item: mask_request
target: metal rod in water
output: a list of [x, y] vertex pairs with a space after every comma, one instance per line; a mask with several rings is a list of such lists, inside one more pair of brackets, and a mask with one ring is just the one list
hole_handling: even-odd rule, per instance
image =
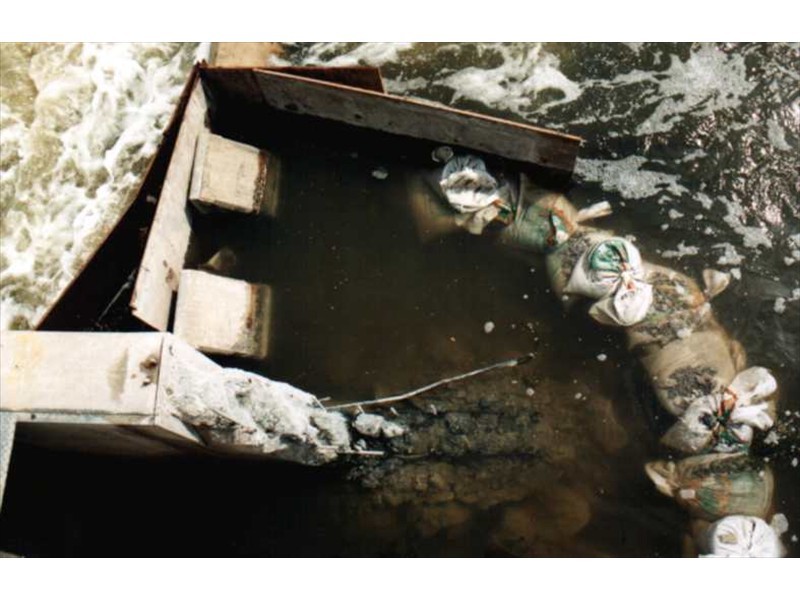
[[99, 324], [126, 289], [130, 288], [134, 281], [138, 269], [138, 265], [130, 274], [125, 282], [107, 305], [95, 322], [95, 325]]
[[518, 366], [532, 359], [533, 354], [529, 353], [521, 357], [500, 362], [465, 373], [440, 380], [417, 389], [403, 394], [376, 399], [343, 404], [329, 407], [333, 409], [337, 409], [368, 406], [368, 405], [385, 404], [391, 403], [407, 399], [446, 384], [466, 379], [495, 369], [513, 367]]

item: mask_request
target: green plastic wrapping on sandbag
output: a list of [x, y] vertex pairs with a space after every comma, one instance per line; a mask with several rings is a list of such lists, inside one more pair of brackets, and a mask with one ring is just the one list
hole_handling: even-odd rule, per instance
[[589, 255], [589, 264], [590, 268], [598, 271], [610, 271], [618, 273], [623, 271], [625, 263], [629, 263], [631, 259], [627, 251], [627, 247], [622, 238], [615, 238], [606, 241], [598, 245]]
[[560, 244], [568, 238], [572, 231], [567, 218], [563, 212], [557, 209], [544, 208], [538, 205], [532, 206], [520, 206], [515, 214], [512, 222], [502, 230], [499, 236], [500, 243], [517, 249], [539, 253], [543, 253]]
[[546, 252], [566, 241], [578, 227], [578, 212], [564, 195], [537, 185], [526, 174], [521, 174], [519, 199], [514, 212], [513, 221], [499, 234], [499, 240], [502, 244], [522, 250], [540, 253]]
[[645, 471], [660, 492], [674, 499], [694, 517], [713, 521], [729, 515], [739, 514], [764, 518], [770, 512], [774, 491], [774, 478], [769, 467], [759, 464], [745, 453], [727, 455], [713, 454], [689, 457], [676, 463], [671, 461], [655, 461], [645, 465]]

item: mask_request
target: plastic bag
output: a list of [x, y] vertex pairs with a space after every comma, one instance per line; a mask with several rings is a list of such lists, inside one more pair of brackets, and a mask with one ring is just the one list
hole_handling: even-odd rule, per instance
[[774, 491], [774, 479], [770, 469], [754, 463], [745, 452], [729, 455], [714, 454], [690, 457], [678, 462], [666, 461], [655, 461], [645, 465], [645, 471], [660, 492], [674, 499], [694, 517], [712, 521], [735, 514], [765, 518], [770, 510]]
[[670, 428], [661, 440], [665, 445], [686, 453], [697, 453], [706, 451], [723, 452], [734, 452], [750, 447], [754, 429], [768, 430], [773, 424], [774, 404], [766, 400], [777, 390], [777, 382], [767, 369], [760, 367], [753, 367], [738, 374], [728, 387], [696, 399], [690, 404], [677, 423]]
[[513, 217], [513, 207], [508, 197], [509, 192], [506, 186], [501, 187], [496, 180], [487, 170], [483, 160], [473, 155], [459, 155], [451, 158], [444, 166], [439, 184], [451, 207], [459, 213], [455, 218], [457, 224], [473, 234], [481, 234], [487, 225], [496, 220], [507, 224], [511, 222]]
[[756, 517], [736, 515], [726, 517], [714, 523], [709, 529], [701, 545], [708, 552], [700, 557], [722, 557], [779, 558], [785, 555], [785, 549], [781, 543], [780, 536], [785, 530], [785, 517], [781, 520], [777, 514], [773, 519], [771, 524], [767, 524], [764, 520]]

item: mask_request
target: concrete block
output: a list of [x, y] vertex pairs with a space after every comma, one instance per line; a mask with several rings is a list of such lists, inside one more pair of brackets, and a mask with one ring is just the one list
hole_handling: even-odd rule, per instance
[[174, 331], [175, 335], [202, 352], [250, 357], [263, 359], [267, 356], [269, 335], [271, 302], [271, 290], [268, 286], [220, 276], [194, 270], [183, 270], [177, 300]]
[[232, 67], [257, 66], [267, 66], [273, 56], [280, 55], [282, 51], [281, 44], [277, 42], [216, 42], [212, 44], [210, 62], [213, 66]]
[[107, 415], [150, 416], [154, 413], [162, 342], [163, 335], [156, 333], [115, 333], [8, 331], [0, 336], [0, 410], [9, 411], [103, 414]]
[[280, 166], [278, 158], [265, 151], [249, 145], [234, 141], [212, 133], [206, 130], [201, 135], [198, 141], [195, 158], [189, 199], [201, 208], [214, 207], [232, 211], [254, 214], [263, 214], [274, 217], [277, 210], [280, 174]]

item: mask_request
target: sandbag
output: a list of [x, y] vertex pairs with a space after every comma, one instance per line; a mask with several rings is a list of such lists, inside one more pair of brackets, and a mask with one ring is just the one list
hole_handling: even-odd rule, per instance
[[611, 214], [611, 205], [607, 202], [599, 202], [578, 211], [563, 194], [539, 186], [523, 172], [519, 180], [519, 199], [515, 207], [513, 221], [504, 228], [498, 237], [501, 244], [521, 250], [544, 253], [564, 243], [583, 223]]
[[737, 372], [736, 355], [733, 350], [735, 345], [723, 329], [710, 314], [701, 327], [683, 338], [679, 336], [663, 346], [655, 343], [637, 347], [635, 352], [647, 374], [660, 403], [668, 412], [677, 417], [681, 416], [695, 399], [700, 398], [724, 388], [731, 383]]
[[578, 228], [581, 223], [610, 214], [611, 208], [609, 202], [602, 202], [578, 211], [563, 194], [539, 186], [523, 172], [519, 181], [519, 200], [516, 207], [513, 222], [504, 228], [499, 238], [500, 242], [508, 246], [523, 250], [544, 253], [564, 243]]
[[643, 263], [644, 279], [652, 288], [652, 301], [644, 318], [626, 330], [630, 350], [646, 344], [657, 344], [662, 347], [676, 339], [685, 338], [707, 321], [712, 315], [708, 297], [693, 279], [672, 269], [649, 263]]
[[644, 277], [641, 257], [637, 248], [628, 240], [618, 237], [611, 237], [595, 244], [581, 255], [572, 272], [565, 288], [565, 292], [569, 294], [579, 294], [596, 300], [614, 292], [620, 286], [630, 284]]
[[772, 504], [774, 489], [774, 478], [769, 468], [755, 463], [745, 452], [728, 455], [713, 454], [689, 457], [676, 463], [672, 461], [656, 461], [645, 464], [645, 471], [660, 492], [674, 499], [694, 517], [711, 521], [735, 514], [764, 518], [769, 512]]
[[749, 516], [736, 515], [726, 517], [714, 523], [707, 531], [705, 539], [699, 540], [701, 548], [706, 551], [701, 557], [722, 557], [779, 558], [784, 556], [786, 552], [779, 536], [786, 530], [783, 526], [785, 519], [779, 519], [777, 514], [770, 525], [760, 518]]
[[694, 400], [661, 440], [664, 445], [686, 453], [712, 452], [735, 452], [748, 448], [752, 441], [754, 429], [768, 430], [774, 423], [774, 402], [768, 399], [777, 391], [777, 382], [767, 369], [760, 367], [753, 367], [738, 374], [730, 385]]
[[443, 169], [440, 184], [449, 204], [458, 213], [454, 219], [459, 226], [476, 235], [481, 234], [488, 224], [497, 221], [507, 224], [513, 221], [513, 205], [509, 197], [510, 193], [507, 186], [501, 186], [498, 182], [487, 170], [483, 160], [473, 155], [456, 155], [447, 161]]
[[565, 294], [576, 294], [599, 300], [590, 308], [590, 315], [596, 320], [605, 324], [627, 327], [639, 322], [646, 316], [653, 299], [652, 286], [644, 280], [645, 274], [639, 250], [628, 240], [616, 236], [598, 242], [584, 252], [575, 265], [564, 289]]
[[546, 264], [552, 291], [567, 305], [574, 297], [565, 293], [565, 289], [573, 270], [585, 252], [599, 242], [613, 237], [613, 232], [586, 227], [579, 227], [566, 241], [552, 249], [546, 256]]
[[431, 172], [423, 174], [413, 174], [408, 176], [405, 181], [409, 207], [418, 237], [422, 243], [426, 243], [454, 233], [461, 230], [455, 219], [455, 213], [442, 196], [438, 175]]

